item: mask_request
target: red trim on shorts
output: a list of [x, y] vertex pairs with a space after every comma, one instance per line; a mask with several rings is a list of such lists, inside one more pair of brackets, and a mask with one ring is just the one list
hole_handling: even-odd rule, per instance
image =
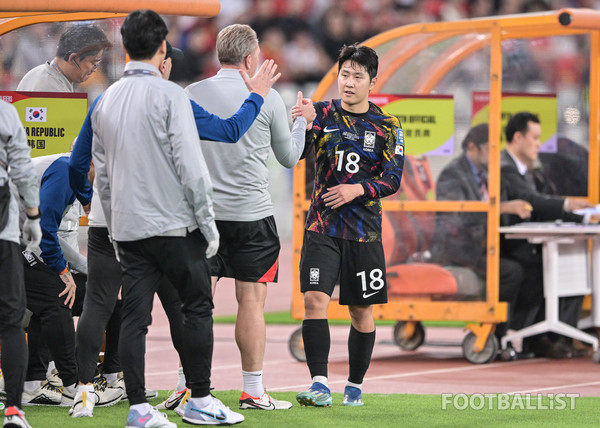
[[278, 256], [275, 262], [272, 266], [257, 282], [270, 282], [274, 281], [275, 278], [278, 270], [278, 266], [279, 256]]

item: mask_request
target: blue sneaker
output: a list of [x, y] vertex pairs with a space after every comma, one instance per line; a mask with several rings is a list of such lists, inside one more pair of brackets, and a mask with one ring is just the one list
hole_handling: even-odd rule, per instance
[[142, 415], [136, 410], [130, 409], [128, 414], [126, 428], [177, 428], [176, 424], [169, 421], [166, 414], [160, 413], [154, 406], [150, 412]]
[[346, 386], [344, 392], [344, 397], [342, 405], [349, 406], [363, 406], [364, 404], [362, 398], [361, 389], [354, 387], [350, 386]]
[[296, 398], [299, 404], [305, 406], [328, 407], [332, 407], [332, 399], [330, 389], [323, 384], [319, 382], [314, 382], [311, 386], [308, 391], [298, 393]]

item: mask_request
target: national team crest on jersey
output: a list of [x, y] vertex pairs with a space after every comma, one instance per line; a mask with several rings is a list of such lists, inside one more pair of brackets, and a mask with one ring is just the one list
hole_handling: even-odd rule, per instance
[[319, 268], [310, 268], [310, 272], [309, 279], [311, 284], [319, 284], [320, 274]]
[[395, 154], [397, 155], [404, 156], [404, 141], [403, 132], [402, 128], [397, 128], [397, 136], [395, 150]]
[[367, 151], [371, 151], [375, 148], [376, 134], [375, 132], [371, 131], [365, 131], [364, 139], [363, 150]]

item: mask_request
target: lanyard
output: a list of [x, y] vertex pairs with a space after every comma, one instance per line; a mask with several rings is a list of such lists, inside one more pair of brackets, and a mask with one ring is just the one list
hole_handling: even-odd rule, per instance
[[141, 69], [135, 69], [131, 70], [126, 70], [123, 75], [124, 77], [128, 77], [130, 76], [143, 74], [148, 75], [152, 75], [156, 76], [156, 73], [153, 72], [149, 70]]

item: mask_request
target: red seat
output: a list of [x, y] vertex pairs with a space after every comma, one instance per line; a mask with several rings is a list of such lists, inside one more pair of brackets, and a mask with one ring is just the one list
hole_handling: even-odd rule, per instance
[[[388, 289], [389, 295], [424, 299], [439, 296], [455, 295], [458, 289], [456, 280], [452, 273], [438, 265], [419, 262], [429, 249], [432, 242], [435, 226], [435, 212], [426, 212], [389, 211], [384, 213], [382, 221], [382, 239], [386, 258]], [[394, 198], [408, 200], [426, 200], [433, 197], [433, 183], [427, 159], [410, 156], [406, 156], [401, 188]]]

